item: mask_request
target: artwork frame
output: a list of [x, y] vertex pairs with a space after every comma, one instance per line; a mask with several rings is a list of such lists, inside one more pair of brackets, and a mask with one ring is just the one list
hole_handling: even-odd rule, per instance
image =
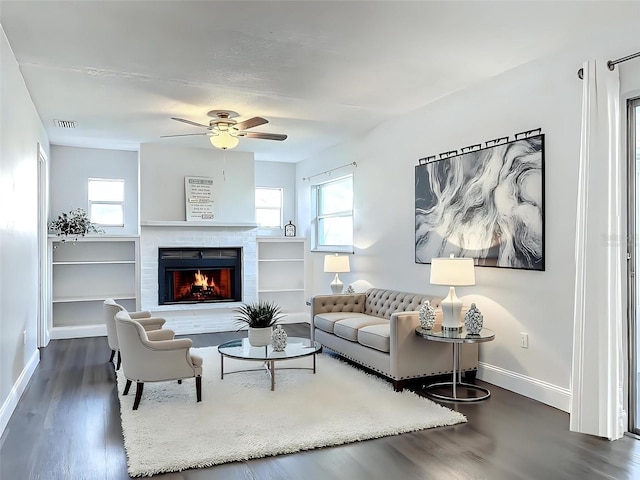
[[415, 263], [430, 264], [431, 258], [450, 256], [473, 258], [476, 266], [483, 266], [540, 271], [545, 271], [545, 175], [544, 134], [535, 135], [478, 149], [449, 157], [420, 164], [415, 167]]

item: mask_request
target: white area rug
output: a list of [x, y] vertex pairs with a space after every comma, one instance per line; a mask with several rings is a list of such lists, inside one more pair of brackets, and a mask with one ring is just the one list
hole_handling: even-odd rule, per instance
[[[317, 374], [309, 370], [277, 370], [278, 366], [312, 367], [311, 357], [277, 363], [275, 392], [270, 390], [270, 379], [266, 371], [227, 374], [220, 380], [220, 357], [216, 347], [193, 349], [203, 360], [202, 403], [196, 403], [194, 379], [186, 380], [180, 385], [175, 382], [146, 383], [138, 411], [132, 410], [135, 393], [135, 382], [127, 396], [121, 396], [126, 382], [120, 370], [117, 375], [125, 449], [128, 459], [128, 471], [131, 476], [145, 476], [287, 453], [381, 437], [429, 428], [466, 422], [465, 416], [408, 391], [395, 392], [390, 383], [361, 371], [330, 356], [321, 354], [317, 356]], [[225, 372], [262, 366], [260, 362], [246, 362], [225, 358]]]

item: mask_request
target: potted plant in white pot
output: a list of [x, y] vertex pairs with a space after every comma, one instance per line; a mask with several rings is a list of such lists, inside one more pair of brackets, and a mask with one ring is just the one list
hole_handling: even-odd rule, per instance
[[249, 343], [253, 346], [265, 346], [271, 343], [272, 328], [282, 317], [281, 310], [279, 306], [272, 302], [260, 301], [246, 304], [244, 304], [233, 311], [239, 314], [235, 317], [242, 329], [246, 325], [248, 328], [248, 335]]

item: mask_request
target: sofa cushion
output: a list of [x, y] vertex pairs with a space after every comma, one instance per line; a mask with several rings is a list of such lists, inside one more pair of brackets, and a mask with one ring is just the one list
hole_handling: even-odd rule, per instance
[[334, 333], [334, 326], [335, 322], [343, 320], [349, 318], [354, 318], [363, 317], [370, 319], [371, 317], [362, 313], [352, 312], [325, 312], [327, 313], [317, 314], [314, 319], [314, 326], [319, 329], [325, 331], [329, 333]]
[[334, 330], [333, 332], [335, 335], [350, 341], [357, 342], [358, 340], [358, 331], [360, 328], [372, 325], [389, 324], [388, 320], [376, 317], [360, 314], [360, 316], [340, 320], [334, 323]]
[[387, 324], [371, 325], [363, 327], [358, 330], [357, 339], [358, 343], [363, 345], [386, 353], [390, 352], [390, 325], [388, 322]]

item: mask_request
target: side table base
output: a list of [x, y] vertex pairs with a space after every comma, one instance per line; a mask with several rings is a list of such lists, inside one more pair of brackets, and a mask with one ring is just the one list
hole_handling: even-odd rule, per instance
[[[424, 393], [431, 398], [443, 401], [458, 402], [475, 402], [487, 399], [491, 395], [489, 390], [480, 386], [462, 382], [456, 382], [448, 381], [446, 382], [441, 382], [428, 385], [423, 388]], [[483, 396], [471, 397], [459, 397], [457, 390], [461, 387], [483, 393]], [[455, 395], [444, 395], [433, 392], [434, 389], [442, 388], [447, 387], [451, 388]]]

